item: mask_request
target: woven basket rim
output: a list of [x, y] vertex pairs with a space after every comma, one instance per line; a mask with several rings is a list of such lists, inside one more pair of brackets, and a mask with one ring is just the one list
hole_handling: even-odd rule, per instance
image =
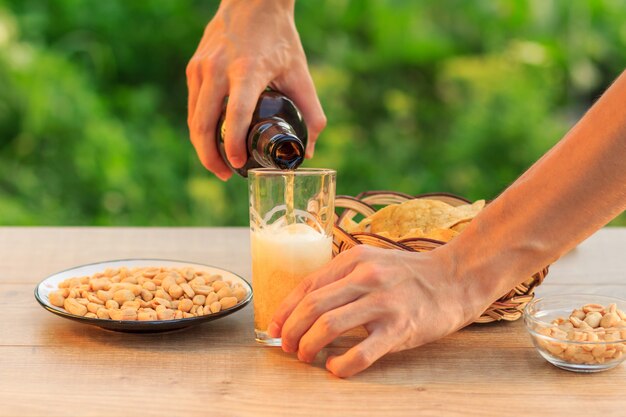
[[336, 197], [346, 197], [354, 199], [361, 201], [362, 199], [367, 197], [385, 194], [389, 195], [393, 195], [410, 199], [433, 197], [449, 197], [458, 199], [466, 202], [471, 204], [471, 201], [461, 196], [457, 195], [453, 193], [445, 192], [435, 192], [415, 194], [415, 195], [410, 194], [391, 190], [372, 190], [368, 191], [364, 191], [360, 193], [353, 197], [348, 195], [340, 195]]

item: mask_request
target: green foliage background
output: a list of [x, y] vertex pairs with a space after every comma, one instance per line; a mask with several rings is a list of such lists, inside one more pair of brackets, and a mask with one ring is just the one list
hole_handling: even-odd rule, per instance
[[[449, 191], [473, 198], [494, 198], [561, 137], [626, 66], [626, 8], [621, 0], [568, 1], [356, 0], [302, 1], [296, 3], [297, 24], [329, 123], [318, 144], [316, 155], [307, 165], [338, 169], [338, 193], [354, 194], [367, 189], [392, 189], [410, 193]], [[0, 224], [8, 225], [247, 225], [247, 185], [240, 177], [223, 184], [202, 168], [189, 142], [186, 121], [185, 67], [217, 5], [217, 1], [201, 0], [0, 0]], [[623, 215], [613, 223], [626, 224]]]

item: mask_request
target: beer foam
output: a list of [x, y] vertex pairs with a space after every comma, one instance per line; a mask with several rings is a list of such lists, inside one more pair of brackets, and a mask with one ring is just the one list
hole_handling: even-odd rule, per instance
[[286, 226], [265, 228], [251, 232], [253, 283], [253, 288], [255, 296], [255, 328], [265, 330], [275, 310], [281, 302], [305, 276], [317, 270], [327, 263], [332, 258], [332, 237], [324, 235], [311, 226], [301, 223], [297, 223]]

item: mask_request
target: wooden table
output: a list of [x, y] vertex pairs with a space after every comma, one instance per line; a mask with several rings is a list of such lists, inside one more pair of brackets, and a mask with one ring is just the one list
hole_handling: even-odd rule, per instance
[[[543, 360], [533, 348], [522, 322], [474, 325], [440, 341], [411, 351], [388, 355], [362, 374], [343, 381], [323, 370], [323, 358], [309, 366], [277, 349], [257, 346], [252, 338], [252, 306], [224, 319], [170, 334], [138, 335], [109, 332], [56, 317], [42, 309], [34, 300], [33, 287], [47, 275], [70, 267], [102, 260], [136, 257], [180, 259], [217, 265], [250, 279], [248, 230], [239, 228], [0, 228], [0, 416], [154, 416], [231, 416], [250, 415], [321, 416], [417, 415], [450, 416], [560, 415], [575, 416], [626, 416], [626, 365], [600, 374], [578, 374], [559, 370]], [[610, 294], [626, 298], [626, 229], [615, 228], [602, 230], [554, 265], [538, 293], [579, 292]], [[336, 342], [334, 349], [349, 346], [354, 340], [348, 336]]]

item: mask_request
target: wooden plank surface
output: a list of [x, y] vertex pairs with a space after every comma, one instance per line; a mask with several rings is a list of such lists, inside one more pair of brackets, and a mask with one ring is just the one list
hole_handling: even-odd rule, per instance
[[[257, 346], [252, 337], [252, 306], [228, 317], [183, 331], [154, 335], [119, 334], [82, 325], [49, 314], [38, 306], [33, 296], [34, 285], [49, 274], [78, 265], [104, 260], [137, 257], [176, 259], [213, 264], [250, 278], [248, 230], [243, 228], [0, 228], [0, 416], [93, 416], [110, 415], [248, 415], [323, 416], [414, 415], [437, 416], [584, 415], [623, 416], [626, 405], [626, 365], [604, 373], [583, 375], [562, 371], [546, 363], [534, 350], [521, 322], [476, 325], [427, 346], [386, 356], [366, 372], [346, 380], [337, 379], [323, 370], [324, 356], [354, 344], [360, 335], [346, 336], [335, 342], [311, 367], [276, 349]], [[626, 229], [603, 229], [552, 266], [546, 282], [537, 290], [539, 294], [570, 292], [612, 294], [626, 298]]]

